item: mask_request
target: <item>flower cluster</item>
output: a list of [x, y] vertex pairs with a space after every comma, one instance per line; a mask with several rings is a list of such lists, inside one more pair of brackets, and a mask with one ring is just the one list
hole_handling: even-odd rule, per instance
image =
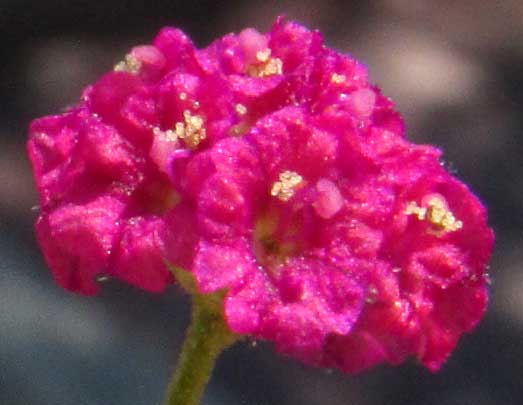
[[84, 91], [80, 104], [65, 113], [36, 120], [31, 124], [28, 148], [40, 196], [41, 211], [36, 226], [37, 237], [56, 280], [62, 287], [85, 294], [97, 292], [99, 275], [115, 277], [148, 291], [161, 292], [174, 280], [166, 264], [184, 269], [193, 275], [200, 294], [226, 290], [222, 312], [231, 331], [273, 341], [277, 350], [311, 364], [355, 372], [381, 362], [396, 364], [413, 355], [430, 370], [437, 370], [453, 349], [462, 333], [471, 330], [482, 316], [487, 302], [485, 271], [493, 243], [484, 208], [467, 187], [448, 174], [439, 161], [441, 152], [434, 147], [412, 144], [404, 138], [403, 122], [388, 99], [369, 83], [365, 66], [324, 46], [320, 34], [279, 18], [266, 35], [251, 29], [222, 37], [204, 49], [197, 49], [180, 30], [165, 27], [149, 46], [135, 47], [113, 70]]

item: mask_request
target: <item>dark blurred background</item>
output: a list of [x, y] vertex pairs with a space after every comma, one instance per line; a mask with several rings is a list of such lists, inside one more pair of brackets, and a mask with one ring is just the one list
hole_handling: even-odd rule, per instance
[[420, 143], [433, 143], [442, 147], [448, 167], [473, 188], [489, 207], [490, 221], [497, 234], [497, 245], [491, 265], [491, 303], [487, 314], [475, 333], [464, 337], [443, 370], [434, 376], [412, 362], [397, 368], [380, 367], [356, 377], [310, 368], [276, 355], [268, 344], [240, 343], [222, 355], [204, 400], [205, 405], [230, 404], [376, 405], [381, 404], [466, 405], [523, 404], [523, 249], [523, 136], [523, 0], [421, 0], [335, 1], [331, 0], [281, 1], [129, 1], [0, 0], [0, 404], [88, 404], [159, 404], [178, 353], [189, 312], [188, 299], [174, 288], [163, 295], [150, 295], [115, 282], [105, 284], [100, 297], [84, 298], [57, 288], [38, 251], [31, 229], [37, 201], [24, 148], [27, 124], [34, 117], [56, 113], [77, 100], [82, 88], [117, 63], [132, 45], [149, 42], [162, 25], [179, 26], [201, 46], [226, 33], [251, 25], [265, 31], [279, 12], [323, 32], [327, 45], [354, 55], [368, 64], [372, 80], [394, 99], [406, 118], [409, 138]]

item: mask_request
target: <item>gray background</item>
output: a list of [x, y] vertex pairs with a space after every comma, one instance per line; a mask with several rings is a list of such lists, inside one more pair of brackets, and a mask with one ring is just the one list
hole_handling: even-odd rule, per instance
[[238, 344], [221, 357], [203, 404], [302, 404], [306, 405], [443, 404], [523, 404], [521, 381], [523, 369], [523, 250], [523, 168], [520, 157], [523, 151], [523, 2], [519, 0], [408, 1], [404, 0], [352, 1], [233, 1], [222, 3], [211, 1], [116, 1], [0, 0], [0, 404], [159, 404], [188, 320], [188, 300], [174, 287], [163, 295], [150, 295], [116, 282], [107, 283], [98, 297], [86, 298], [63, 291], [53, 283], [35, 244], [32, 229], [36, 196], [24, 150], [27, 124], [34, 117], [54, 113], [77, 100], [82, 88], [113, 66], [132, 45], [149, 42], [162, 25], [175, 25], [186, 31], [201, 47], [222, 34], [251, 25], [265, 31], [278, 12], [322, 31], [327, 45], [351, 53], [368, 64], [373, 81], [394, 99], [406, 118], [409, 138], [420, 143], [435, 143], [443, 148], [448, 166], [489, 205], [490, 221], [498, 236], [491, 268], [491, 305], [476, 333], [465, 337], [440, 373], [433, 375], [411, 362], [398, 368], [380, 367], [355, 377], [308, 367], [274, 354], [269, 344]]

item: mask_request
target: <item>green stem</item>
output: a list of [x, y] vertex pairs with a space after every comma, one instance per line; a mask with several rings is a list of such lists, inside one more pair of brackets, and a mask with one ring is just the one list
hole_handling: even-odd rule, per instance
[[211, 295], [203, 295], [193, 294], [192, 318], [181, 352], [175, 372], [169, 384], [165, 405], [198, 405], [211, 374], [216, 360], [220, 353], [234, 342], [238, 337], [232, 334], [228, 329], [221, 313], [221, 298]]

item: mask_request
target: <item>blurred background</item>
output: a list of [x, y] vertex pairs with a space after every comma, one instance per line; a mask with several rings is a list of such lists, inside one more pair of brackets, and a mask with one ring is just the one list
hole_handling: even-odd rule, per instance
[[491, 268], [491, 303], [488, 313], [474, 334], [465, 336], [441, 372], [432, 375], [412, 362], [396, 368], [381, 367], [357, 376], [345, 376], [338, 373], [306, 367], [274, 354], [269, 344], [237, 344], [221, 357], [203, 404], [304, 405], [458, 404], [462, 405], [523, 404], [523, 163], [523, 0], [419, 0], [335, 1], [331, 0], [279, 1], [128, 1], [0, 0], [0, 404], [80, 404], [159, 404], [180, 347], [189, 312], [188, 299], [173, 288], [163, 295], [150, 295], [116, 282], [106, 283], [99, 297], [87, 298], [68, 293], [55, 285], [38, 250], [31, 230], [37, 201], [25, 152], [26, 128], [32, 118], [58, 112], [78, 99], [81, 89], [111, 68], [134, 44], [147, 43], [164, 24], [180, 27], [202, 47], [214, 38], [249, 25], [265, 31], [278, 13], [322, 31], [327, 45], [354, 55], [368, 65], [372, 80], [395, 102], [407, 121], [408, 137], [416, 142], [437, 144], [443, 149], [448, 167], [475, 190], [489, 208], [490, 221], [498, 237]]

